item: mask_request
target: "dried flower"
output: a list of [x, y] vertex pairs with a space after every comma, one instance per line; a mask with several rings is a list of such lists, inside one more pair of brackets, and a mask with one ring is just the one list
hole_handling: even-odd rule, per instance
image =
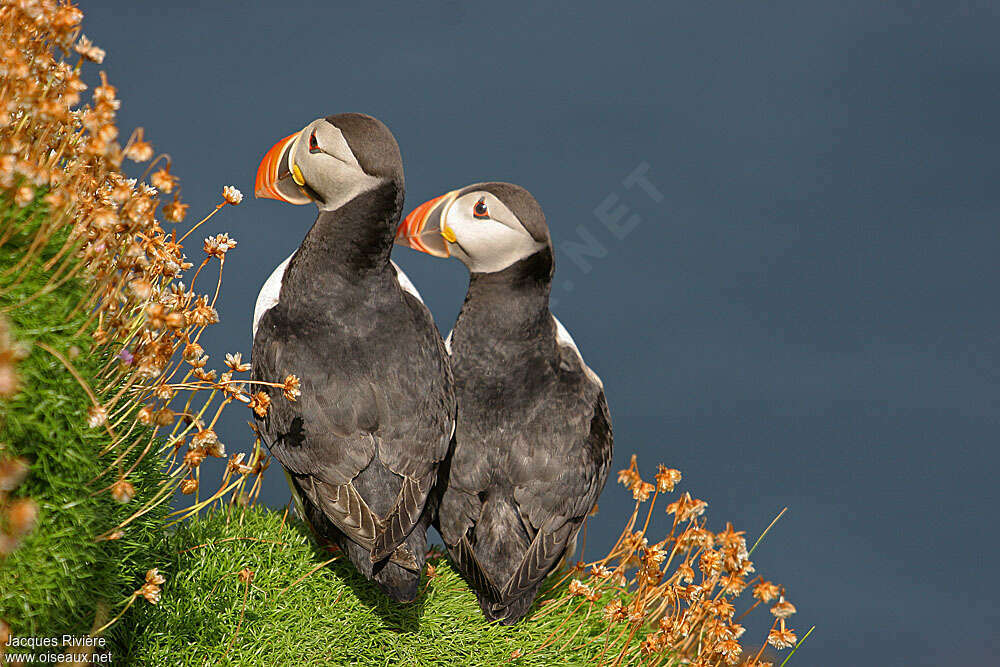
[[768, 636], [768, 643], [779, 649], [789, 648], [795, 645], [797, 638], [793, 630], [784, 628], [776, 628], [771, 630]]
[[668, 505], [666, 509], [666, 514], [676, 514], [678, 521], [690, 521], [702, 515], [707, 507], [707, 503], [701, 500], [693, 499], [689, 493], [685, 492], [680, 499]]
[[212, 429], [204, 429], [195, 434], [192, 438], [191, 442], [192, 446], [202, 450], [208, 455], [214, 457], [221, 458], [225, 456], [225, 447], [219, 440], [217, 434]]
[[191, 469], [197, 468], [204, 460], [207, 456], [203, 450], [196, 448], [189, 448], [184, 457], [183, 460], [184, 465]]
[[111, 488], [112, 497], [117, 501], [124, 504], [129, 502], [135, 497], [135, 489], [133, 485], [124, 478], [121, 478], [113, 484]]
[[169, 222], [177, 223], [182, 222], [186, 216], [189, 205], [182, 203], [176, 198], [172, 202], [165, 204], [162, 208], [164, 218]]
[[179, 180], [176, 176], [170, 173], [168, 165], [153, 173], [150, 178], [152, 185], [164, 193], [171, 193]]
[[244, 372], [250, 370], [251, 365], [242, 361], [242, 353], [238, 352], [233, 354], [227, 353], [225, 360], [226, 365], [234, 372]]
[[780, 587], [773, 583], [768, 581], [762, 581], [754, 587], [752, 596], [762, 602], [766, 603], [775, 598], [780, 594]]
[[776, 618], [785, 619], [796, 613], [796, 608], [789, 602], [788, 602], [782, 597], [779, 602], [772, 607], [770, 611]]
[[204, 251], [209, 255], [217, 258], [222, 259], [228, 250], [237, 246], [237, 240], [229, 238], [228, 234], [224, 233], [211, 237], [207, 237], [204, 242], [203, 247]]
[[158, 426], [170, 426], [175, 420], [175, 414], [170, 408], [163, 407], [155, 412], [153, 418], [154, 423]]
[[603, 614], [605, 619], [610, 622], [617, 623], [623, 622], [627, 618], [627, 614], [623, 605], [620, 599], [616, 598], [604, 606]]
[[257, 416], [262, 417], [266, 415], [270, 405], [270, 398], [268, 394], [263, 391], [258, 391], [251, 395], [249, 406]]
[[226, 202], [231, 205], [238, 205], [241, 203], [243, 196], [239, 189], [234, 186], [228, 185], [223, 188], [223, 196]]
[[16, 539], [22, 537], [32, 530], [36, 524], [38, 513], [38, 506], [34, 501], [28, 498], [22, 498], [11, 503], [7, 510], [7, 520], [9, 533]]
[[577, 579], [573, 579], [570, 583], [568, 589], [568, 594], [571, 596], [588, 596], [592, 594], [592, 588]]
[[87, 422], [89, 427], [95, 428], [106, 423], [108, 414], [106, 409], [98, 404], [89, 408], [87, 412]]
[[674, 490], [676, 484], [681, 480], [682, 476], [680, 470], [666, 468], [665, 466], [659, 464], [658, 472], [656, 476], [657, 489], [660, 493], [671, 492]]
[[253, 468], [243, 463], [245, 455], [244, 453], [239, 453], [231, 456], [227, 465], [227, 473], [232, 474], [246, 475], [253, 472]]
[[290, 374], [285, 379], [283, 389], [283, 394], [286, 399], [290, 401], [294, 401], [301, 396], [300, 385], [300, 380], [296, 375]]
[[125, 151], [125, 156], [136, 162], [145, 162], [152, 158], [154, 150], [151, 143], [141, 140], [137, 140], [130, 145]]
[[650, 495], [655, 489], [654, 485], [649, 483], [640, 481], [640, 482], [632, 486], [633, 498], [641, 502], [644, 502], [648, 500]]
[[607, 578], [611, 576], [612, 572], [611, 570], [602, 564], [593, 564], [591, 571], [593, 576], [600, 578]]
[[26, 206], [34, 200], [34, 190], [29, 186], [22, 186], [17, 189], [14, 196], [14, 200], [17, 205], [21, 207]]
[[98, 64], [102, 63], [106, 55], [105, 51], [92, 43], [85, 35], [81, 35], [80, 39], [74, 47], [75, 51], [86, 59]]
[[157, 571], [159, 570], [155, 568], [148, 571], [145, 576], [145, 584], [139, 589], [133, 595], [141, 596], [147, 600], [150, 604], [157, 604], [161, 598], [161, 587], [165, 582], [165, 578]]
[[23, 458], [0, 458], [0, 493], [11, 491], [19, 486], [26, 476], [28, 471], [28, 462]]

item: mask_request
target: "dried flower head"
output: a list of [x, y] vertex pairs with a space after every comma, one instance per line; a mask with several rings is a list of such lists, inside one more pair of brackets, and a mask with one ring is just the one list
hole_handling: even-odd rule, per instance
[[257, 416], [262, 417], [266, 415], [270, 405], [270, 397], [265, 391], [257, 391], [251, 395], [249, 406]]
[[237, 352], [233, 354], [227, 353], [225, 360], [226, 365], [234, 372], [245, 372], [251, 369], [251, 365], [242, 361], [242, 353]]
[[295, 401], [301, 396], [300, 381], [296, 375], [291, 374], [286, 377], [283, 386], [283, 394], [286, 399], [290, 401]]
[[236, 239], [232, 239], [225, 233], [209, 237], [204, 240], [203, 248], [206, 253], [210, 256], [222, 259], [228, 250], [236, 247], [237, 243]]
[[144, 597], [150, 604], [157, 604], [161, 598], [161, 587], [165, 582], [165, 578], [160, 574], [156, 568], [154, 568], [146, 572], [145, 579], [145, 584], [139, 589], [133, 595]]
[[139, 163], [148, 161], [153, 157], [154, 151], [152, 144], [142, 138], [143, 136], [142, 127], [136, 131], [136, 138], [124, 151], [125, 157]]
[[179, 199], [175, 198], [174, 200], [164, 205], [162, 209], [164, 217], [168, 222], [177, 223], [182, 222], [186, 216], [189, 205], [182, 203]]
[[239, 189], [232, 185], [228, 185], [223, 188], [223, 196], [226, 203], [234, 206], [239, 205], [242, 201], [243, 196]]
[[87, 414], [87, 422], [89, 427], [94, 428], [102, 425], [106, 423], [108, 414], [106, 409], [98, 404], [88, 409]]
[[779, 596], [780, 592], [780, 587], [773, 583], [768, 581], [762, 581], [754, 586], [752, 595], [755, 598], [765, 603], [769, 602]]
[[135, 497], [135, 489], [133, 485], [124, 478], [121, 478], [113, 484], [111, 488], [112, 497], [117, 501], [121, 503], [128, 503]]
[[98, 64], [102, 63], [106, 55], [105, 51], [92, 43], [85, 35], [81, 35], [80, 39], [74, 47], [74, 50], [84, 58]]
[[778, 649], [790, 648], [795, 645], [797, 638], [793, 630], [785, 628], [775, 628], [770, 631], [767, 642]]
[[780, 601], [773, 606], [770, 611], [776, 618], [785, 619], [796, 613], [796, 608], [792, 604], [781, 597]]
[[656, 478], [657, 490], [661, 493], [672, 492], [676, 484], [681, 481], [682, 476], [680, 470], [666, 468], [665, 466], [659, 465], [658, 471]]
[[18, 540], [34, 529], [37, 522], [38, 512], [38, 506], [34, 501], [29, 498], [22, 498], [12, 502], [7, 509], [7, 519], [8, 533], [16, 540]]

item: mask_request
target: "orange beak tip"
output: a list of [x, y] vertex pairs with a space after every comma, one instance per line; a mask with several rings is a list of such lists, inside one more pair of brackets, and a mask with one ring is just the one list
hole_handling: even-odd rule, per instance
[[254, 190], [255, 198], [268, 198], [294, 204], [307, 203], [308, 199], [304, 201], [293, 199], [279, 190], [279, 183], [282, 179], [279, 170], [281, 164], [292, 143], [299, 133], [297, 132], [282, 139], [276, 143], [266, 152], [259, 165], [256, 174]]

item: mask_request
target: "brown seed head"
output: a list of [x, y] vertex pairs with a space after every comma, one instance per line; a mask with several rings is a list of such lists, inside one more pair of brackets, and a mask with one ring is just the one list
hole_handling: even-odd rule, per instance
[[112, 497], [117, 501], [121, 503], [129, 503], [135, 495], [135, 490], [133, 485], [124, 478], [121, 478], [113, 484], [111, 490]]

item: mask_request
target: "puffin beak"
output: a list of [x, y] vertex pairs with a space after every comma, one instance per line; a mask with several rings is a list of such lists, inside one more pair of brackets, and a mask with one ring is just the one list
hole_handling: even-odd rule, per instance
[[450, 250], [447, 242], [455, 242], [456, 238], [453, 231], [446, 223], [442, 224], [442, 220], [450, 204], [456, 197], [459, 191], [455, 190], [421, 204], [408, 215], [397, 229], [395, 243], [438, 257], [445, 258], [450, 257]]
[[297, 132], [279, 141], [266, 153], [257, 170], [255, 182], [255, 196], [259, 198], [269, 198], [297, 205], [310, 203], [312, 199], [305, 194], [301, 172], [291, 159], [292, 152], [302, 132]]

